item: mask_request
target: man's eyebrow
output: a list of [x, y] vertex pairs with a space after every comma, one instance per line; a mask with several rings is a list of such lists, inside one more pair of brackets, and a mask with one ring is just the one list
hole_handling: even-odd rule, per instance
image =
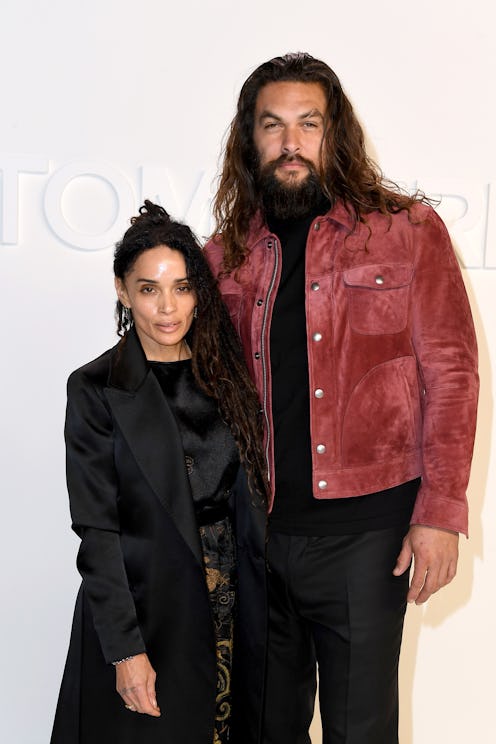
[[324, 116], [320, 110], [316, 108], [314, 108], [307, 112], [300, 115], [299, 117], [300, 119], [309, 118], [315, 118], [315, 117], [319, 118], [323, 120]]
[[265, 109], [267, 110], [262, 111], [258, 118], [261, 120], [267, 118], [275, 119], [279, 121], [281, 121], [281, 117], [280, 117], [273, 113], [269, 110]]
[[[317, 117], [323, 120], [324, 116], [316, 107], [310, 110], [299, 115], [298, 118], [301, 120], [308, 118], [313, 118]], [[280, 121], [283, 119], [281, 117], [267, 109], [260, 113], [259, 117], [259, 121], [268, 118]]]

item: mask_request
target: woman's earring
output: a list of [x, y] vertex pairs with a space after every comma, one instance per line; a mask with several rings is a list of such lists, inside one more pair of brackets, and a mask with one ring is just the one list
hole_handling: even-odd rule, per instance
[[125, 306], [123, 306], [123, 324], [126, 329], [131, 326], [132, 319], [131, 310], [131, 309]]
[[196, 305], [194, 308], [193, 318], [196, 319], [198, 316], [198, 309]]

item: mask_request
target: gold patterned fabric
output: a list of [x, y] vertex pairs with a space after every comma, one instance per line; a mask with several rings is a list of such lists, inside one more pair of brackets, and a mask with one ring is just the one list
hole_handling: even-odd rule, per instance
[[231, 696], [231, 682], [233, 639], [233, 617], [235, 602], [235, 550], [231, 524], [228, 517], [213, 524], [200, 527], [200, 535], [202, 544], [207, 585], [214, 622], [217, 660], [217, 686], [215, 728], [213, 744], [227, 744], [230, 740]]

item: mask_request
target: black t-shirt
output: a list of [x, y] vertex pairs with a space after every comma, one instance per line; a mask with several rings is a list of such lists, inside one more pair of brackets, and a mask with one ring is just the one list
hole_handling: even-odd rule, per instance
[[280, 283], [275, 301], [270, 331], [270, 345], [272, 384], [272, 410], [274, 427], [275, 481], [275, 502], [270, 518], [271, 530], [290, 534], [311, 535], [344, 534], [385, 528], [409, 521], [419, 486], [420, 478], [377, 493], [341, 499], [315, 499], [312, 494], [312, 472], [309, 385], [305, 304], [305, 252], [309, 228], [316, 217], [326, 213], [330, 206], [326, 203], [305, 218], [282, 221], [268, 215], [268, 227], [279, 238], [282, 263]]

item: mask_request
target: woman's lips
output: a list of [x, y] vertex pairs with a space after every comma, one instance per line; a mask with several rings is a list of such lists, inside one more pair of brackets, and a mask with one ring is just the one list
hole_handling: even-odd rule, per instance
[[171, 333], [178, 329], [181, 323], [177, 322], [170, 322], [168, 323], [164, 323], [156, 324], [156, 327], [163, 332], [167, 333]]

